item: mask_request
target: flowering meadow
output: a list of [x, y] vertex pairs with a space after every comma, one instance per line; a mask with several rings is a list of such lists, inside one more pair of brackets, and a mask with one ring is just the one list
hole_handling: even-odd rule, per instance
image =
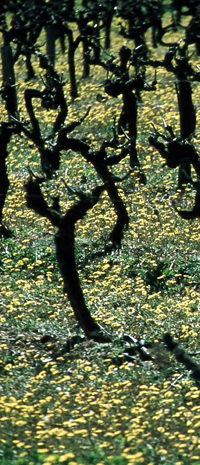
[[[40, 173], [40, 161], [36, 147], [22, 135], [12, 137], [9, 146], [7, 164], [10, 185], [3, 212], [3, 222], [13, 232], [10, 238], [1, 237], [0, 248], [0, 464], [5, 465], [139, 465], [189, 465], [200, 464], [200, 389], [190, 373], [163, 345], [163, 334], [169, 332], [197, 362], [200, 357], [199, 305], [200, 283], [200, 219], [186, 221], [180, 217], [174, 207], [190, 210], [193, 206], [195, 193], [193, 186], [188, 184], [183, 191], [177, 189], [178, 169], [169, 169], [163, 162], [158, 152], [149, 145], [148, 138], [154, 126], [163, 132], [163, 119], [179, 134], [179, 116], [174, 76], [161, 67], [157, 73], [157, 86], [154, 92], [142, 92], [138, 107], [137, 149], [142, 168], [147, 180], [145, 185], [140, 183], [137, 170], [132, 170], [118, 188], [128, 212], [130, 221], [120, 247], [104, 254], [104, 248], [117, 218], [106, 191], [102, 194], [98, 202], [76, 226], [76, 257], [79, 276], [86, 303], [92, 315], [105, 332], [112, 336], [113, 342], [102, 343], [84, 339], [66, 351], [67, 342], [76, 334], [82, 335], [63, 289], [63, 284], [56, 260], [54, 242], [55, 229], [47, 219], [42, 218], [27, 207], [24, 186], [29, 176], [27, 167], [31, 166], [34, 172]], [[90, 112], [81, 125], [72, 134], [87, 141], [96, 149], [105, 138], [112, 137], [113, 117], [119, 117], [121, 109], [121, 95], [114, 99], [104, 93], [105, 70], [97, 66], [91, 66], [90, 77], [82, 79], [81, 48], [76, 51], [76, 69], [79, 97], [71, 102], [67, 70], [67, 51], [62, 55], [58, 42], [56, 46], [56, 70], [64, 74], [66, 99], [68, 103], [67, 124], [83, 116], [90, 104]], [[65, 185], [88, 193], [96, 184], [97, 176], [94, 168], [77, 153], [62, 151], [60, 169], [43, 188], [47, 200], [58, 193], [63, 212], [73, 204], [74, 198]], [[26, 88], [40, 89], [43, 85], [39, 70], [36, 80], [25, 82], [24, 60], [20, 57], [15, 68], [21, 120], [27, 118], [24, 102], [24, 92]], [[151, 342], [150, 360], [142, 360], [139, 353], [126, 359], [120, 339], [126, 333], [137, 340]], [[199, 83], [193, 82], [192, 88], [197, 120], [197, 128], [193, 140], [196, 150], [200, 151], [200, 120]], [[55, 110], [46, 111], [38, 105], [37, 115], [42, 131], [47, 137], [55, 118]], [[116, 19], [112, 28], [110, 52], [118, 58], [118, 50], [124, 44], [133, 45], [118, 34], [118, 27]], [[153, 50], [148, 31], [146, 39], [152, 57], [161, 59], [166, 51], [161, 47]], [[129, 161], [126, 157], [116, 167], [116, 173], [123, 176], [129, 171]], [[193, 67], [200, 65], [199, 59], [191, 45]], [[154, 78], [154, 69], [147, 67], [148, 81]], [[3, 101], [1, 101], [1, 120], [7, 117]], [[100, 88], [104, 98], [96, 98]], [[37, 58], [32, 63], [37, 73]], [[44, 38], [40, 36], [39, 41], [42, 48]], [[183, 32], [177, 31], [174, 35], [180, 37]]]

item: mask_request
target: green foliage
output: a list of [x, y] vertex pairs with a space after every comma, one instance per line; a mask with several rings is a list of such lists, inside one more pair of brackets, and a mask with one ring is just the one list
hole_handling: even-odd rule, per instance
[[[137, 170], [131, 172], [129, 177], [120, 184], [120, 194], [126, 205], [130, 219], [129, 229], [125, 232], [121, 249], [112, 250], [111, 255], [106, 249], [109, 237], [116, 220], [115, 213], [106, 194], [102, 194], [99, 202], [76, 227], [76, 258], [81, 284], [88, 307], [103, 329], [113, 336], [113, 344], [101, 344], [84, 340], [68, 351], [71, 336], [79, 333], [67, 296], [63, 294], [63, 284], [56, 263], [54, 244], [55, 228], [27, 208], [24, 187], [29, 175], [26, 166], [30, 165], [36, 174], [40, 174], [40, 162], [37, 148], [22, 137], [11, 139], [7, 161], [10, 186], [4, 210], [4, 221], [14, 233], [9, 240], [1, 239], [0, 252], [0, 460], [1, 465], [59, 465], [124, 465], [153, 464], [176, 465], [200, 465], [199, 419], [200, 415], [200, 391], [188, 373], [164, 348], [161, 341], [164, 332], [169, 331], [198, 359], [200, 339], [199, 324], [199, 243], [200, 225], [198, 219], [187, 223], [179, 217], [172, 205], [190, 208], [193, 203], [194, 191], [188, 186], [183, 193], [177, 191], [177, 171], [163, 167], [163, 159], [147, 144], [152, 121], [162, 130], [163, 118], [179, 133], [179, 122], [174, 82], [163, 69], [159, 69], [157, 92], [142, 93], [138, 111], [138, 154], [147, 179], [147, 186], [139, 184]], [[79, 119], [91, 104], [90, 114], [74, 132], [77, 138], [84, 138], [96, 151], [105, 138], [112, 137], [113, 116], [118, 118], [121, 110], [121, 98], [97, 101], [97, 86], [103, 83], [107, 73], [99, 67], [92, 68], [91, 76], [86, 80], [81, 79], [82, 50], [78, 48], [76, 57], [80, 97], [69, 105], [68, 123]], [[71, 151], [62, 151], [60, 172], [42, 186], [46, 201], [52, 206], [52, 199], [59, 195], [63, 214], [74, 203], [77, 194], [68, 191], [66, 185], [77, 191], [88, 192], [101, 181], [90, 164], [83, 161], [81, 156]], [[142, 361], [137, 352], [127, 361], [123, 355], [127, 347], [122, 345], [120, 335], [127, 333], [137, 340], [155, 342], [150, 361]], [[26, 87], [43, 88], [42, 78], [25, 84], [24, 59], [15, 64], [22, 119], [28, 119], [23, 102], [23, 94]], [[36, 101], [37, 112], [43, 135], [47, 141], [55, 119], [55, 111], [46, 112]], [[117, 58], [119, 49], [124, 42], [118, 31], [118, 20], [113, 24], [111, 53]], [[69, 94], [68, 76], [66, 68], [67, 52], [63, 56], [57, 49], [57, 66], [60, 73], [64, 70], [65, 94]], [[162, 60], [167, 48], [152, 49], [149, 31], [146, 37], [151, 55]], [[129, 161], [125, 159], [112, 172], [122, 176], [129, 171]], [[198, 102], [199, 84], [193, 84], [193, 99]], [[147, 66], [147, 75], [154, 79], [154, 70]], [[42, 34], [38, 44], [43, 51], [45, 41]], [[183, 36], [181, 31], [173, 31], [178, 40]], [[194, 141], [196, 148], [200, 149], [198, 136]], [[2, 103], [2, 119], [7, 117]], [[194, 65], [198, 62], [191, 48]], [[197, 103], [197, 119], [200, 117]], [[167, 15], [164, 22], [170, 22]]]

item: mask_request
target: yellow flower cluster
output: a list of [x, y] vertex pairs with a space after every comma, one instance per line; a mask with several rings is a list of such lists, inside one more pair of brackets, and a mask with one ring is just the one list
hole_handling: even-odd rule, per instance
[[[158, 352], [150, 362], [142, 362], [137, 354], [130, 362], [124, 361], [122, 346], [118, 342], [118, 334], [128, 333], [138, 339], [161, 341], [164, 332], [169, 331], [191, 351], [198, 354], [200, 340], [199, 321], [199, 295], [200, 291], [199, 248], [200, 224], [198, 219], [184, 223], [172, 206], [191, 209], [194, 201], [193, 187], [187, 187], [184, 193], [177, 191], [177, 172], [164, 167], [159, 155], [147, 144], [152, 121], [162, 130], [162, 119], [173, 126], [175, 132], [180, 132], [174, 79], [159, 68], [157, 92], [143, 94], [138, 110], [138, 155], [147, 178], [147, 186], [139, 184], [137, 169], [119, 185], [119, 193], [125, 204], [130, 218], [129, 229], [125, 231], [121, 249], [112, 251], [110, 255], [104, 252], [116, 220], [116, 214], [107, 194], [103, 193], [98, 203], [76, 227], [76, 258], [81, 284], [88, 307], [96, 320], [114, 339], [116, 343], [102, 345], [89, 341], [74, 347], [70, 353], [64, 353], [63, 348], [76, 330], [73, 312], [62, 287], [63, 283], [56, 263], [54, 241], [55, 230], [49, 223], [27, 208], [23, 184], [28, 180], [27, 164], [31, 166], [34, 172], [40, 173], [40, 161], [37, 149], [23, 138], [13, 137], [10, 143], [7, 164], [10, 185], [4, 211], [4, 221], [14, 234], [9, 240], [1, 240], [0, 272], [0, 463], [9, 449], [21, 461], [15, 463], [54, 465], [118, 464], [127, 465], [164, 463], [176, 465], [200, 462], [200, 391], [183, 368], [170, 355], [166, 362]], [[84, 116], [87, 106], [93, 106], [87, 118], [74, 134], [90, 142], [96, 151], [105, 138], [112, 137], [113, 116], [119, 116], [121, 109], [121, 98], [113, 99], [109, 97], [104, 103], [96, 100], [97, 85], [106, 77], [103, 69], [93, 70], [88, 81], [80, 80], [79, 98], [69, 105], [67, 123]], [[42, 187], [46, 199], [51, 204], [53, 196], [59, 194], [63, 214], [73, 203], [76, 197], [68, 193], [66, 186], [87, 192], [101, 181], [90, 164], [85, 162], [79, 154], [62, 151], [60, 173]], [[23, 62], [15, 64], [19, 87], [19, 103], [22, 107], [21, 117], [27, 119], [23, 101], [24, 90], [29, 86], [40, 88], [42, 84], [37, 80], [33, 83], [25, 84], [23, 78]], [[45, 138], [55, 119], [55, 111], [47, 112], [36, 103], [37, 115]], [[116, 56], [123, 39], [117, 34], [118, 26], [113, 24], [113, 52]], [[129, 162], [125, 159], [113, 169], [113, 173], [123, 175], [129, 171]], [[66, 69], [67, 55], [59, 55], [58, 70]], [[80, 64], [82, 55], [78, 48], [76, 61]], [[153, 73], [149, 66], [146, 75], [153, 78]], [[194, 99], [198, 92], [198, 86], [194, 85]], [[42, 336], [48, 336], [46, 344], [42, 343]], [[199, 149], [199, 136], [194, 144]], [[157, 56], [157, 50], [152, 50], [152, 56]], [[81, 78], [80, 66], [76, 77]], [[64, 90], [69, 93], [69, 82]], [[200, 109], [197, 104], [197, 121]], [[3, 117], [5, 112], [1, 103]]]

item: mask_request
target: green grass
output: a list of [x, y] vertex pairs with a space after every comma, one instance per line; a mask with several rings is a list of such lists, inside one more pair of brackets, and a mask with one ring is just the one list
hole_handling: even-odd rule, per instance
[[[30, 164], [36, 173], [40, 173], [40, 162], [36, 149], [23, 138], [12, 138], [7, 161], [10, 183], [4, 214], [5, 223], [14, 233], [9, 240], [1, 239], [0, 250], [0, 459], [1, 465], [46, 465], [63, 463], [67, 465], [152, 465], [200, 465], [200, 446], [199, 431], [200, 423], [199, 388], [190, 375], [162, 346], [160, 341], [167, 330], [191, 353], [197, 353], [196, 361], [199, 357], [199, 294], [200, 290], [199, 243], [200, 224], [198, 219], [187, 223], [179, 217], [172, 207], [172, 200], [178, 207], [188, 208], [192, 205], [194, 193], [191, 187], [187, 187], [184, 194], [177, 191], [177, 171], [167, 170], [159, 156], [147, 143], [152, 120], [160, 130], [163, 116], [178, 132], [179, 122], [174, 82], [163, 70], [159, 70], [157, 92], [143, 93], [138, 113], [138, 154], [147, 178], [147, 186], [139, 185], [136, 171], [120, 185], [120, 193], [124, 200], [130, 217], [129, 229], [125, 233], [121, 249], [102, 256], [95, 253], [103, 251], [115, 221], [115, 214], [105, 193], [99, 202], [77, 226], [76, 257], [82, 287], [87, 304], [95, 319], [113, 338], [113, 344], [99, 344], [92, 341], [84, 341], [76, 346], [68, 353], [63, 350], [69, 338], [80, 332], [63, 288], [55, 257], [54, 240], [55, 231], [50, 224], [27, 209], [23, 187], [28, 177], [26, 166]], [[122, 99], [108, 99], [104, 104], [96, 100], [97, 85], [105, 80], [104, 70], [94, 67], [88, 80], [81, 80], [81, 49], [77, 54], [77, 69], [80, 97], [73, 103], [69, 102], [69, 122], [84, 114], [88, 105], [93, 104], [89, 116], [74, 133], [79, 137], [83, 136], [97, 148], [105, 136], [110, 136], [113, 116], [119, 114]], [[60, 174], [43, 187], [48, 198], [59, 191], [63, 212], [73, 203], [74, 199], [68, 195], [61, 177], [73, 188], [89, 190], [99, 181], [92, 167], [84, 162], [78, 154], [62, 152]], [[151, 351], [152, 360], [143, 362], [137, 353], [130, 361], [125, 360], [119, 338], [124, 333], [155, 343]], [[24, 84], [25, 71], [22, 59], [16, 66], [22, 117], [27, 118], [23, 103], [23, 91], [26, 86], [40, 86], [39, 82]], [[44, 135], [55, 120], [55, 112], [37, 109]], [[198, 85], [194, 84], [193, 93], [197, 111], [197, 131], [195, 145], [199, 150], [199, 118]], [[117, 26], [113, 25], [112, 50], [116, 55], [124, 40], [117, 35]], [[66, 58], [57, 47], [58, 71], [66, 70]], [[124, 174], [128, 169], [128, 160], [124, 160], [114, 171]], [[160, 48], [151, 52], [162, 57], [165, 51]], [[2, 116], [6, 112], [1, 101]], [[193, 55], [194, 66], [199, 62]], [[66, 84], [66, 95], [70, 87]]]

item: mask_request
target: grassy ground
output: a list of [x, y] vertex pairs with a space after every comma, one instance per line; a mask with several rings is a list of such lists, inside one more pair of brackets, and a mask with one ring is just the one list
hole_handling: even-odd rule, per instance
[[[103, 249], [115, 220], [115, 215], [106, 195], [102, 195], [99, 203], [77, 227], [77, 264], [86, 301], [96, 319], [114, 338], [114, 344], [100, 344], [86, 340], [67, 353], [62, 349], [68, 339], [78, 331], [72, 310], [62, 291], [62, 284], [54, 254], [54, 229], [49, 224], [27, 209], [23, 186], [28, 176], [26, 167], [29, 163], [37, 173], [40, 169], [39, 157], [36, 150], [22, 138], [11, 140], [8, 161], [10, 188], [4, 212], [5, 223], [13, 230], [13, 237], [0, 243], [0, 435], [0, 461], [2, 465], [54, 464], [77, 465], [117, 465], [154, 464], [175, 465], [200, 463], [200, 390], [188, 372], [169, 355], [158, 343], [166, 331], [170, 331], [190, 353], [198, 353], [200, 340], [199, 332], [200, 250], [199, 241], [200, 221], [185, 222], [173, 211], [172, 200], [179, 207], [190, 208], [195, 194], [189, 185], [183, 194], [177, 191], [177, 171], [168, 170], [159, 156], [147, 143], [152, 121], [162, 131], [162, 117], [178, 132], [179, 124], [174, 78], [159, 69], [157, 92], [143, 93], [138, 114], [138, 152], [147, 180], [146, 186], [139, 184], [135, 172], [119, 187], [130, 217], [129, 229], [125, 234], [121, 249], [100, 258], [93, 253]], [[92, 68], [89, 80], [81, 80], [80, 50], [77, 54], [77, 76], [79, 83], [79, 98], [73, 103], [69, 102], [69, 121], [83, 115], [88, 105], [93, 104], [89, 116], [75, 134], [83, 136], [97, 147], [104, 138], [110, 136], [113, 116], [119, 114], [121, 100], [108, 98], [105, 103], [96, 101], [97, 85], [103, 82], [104, 72], [97, 67]], [[92, 167], [86, 165], [78, 154], [62, 153], [61, 174], [72, 187], [89, 189], [96, 184], [96, 176]], [[129, 361], [123, 358], [118, 336], [126, 332], [136, 338], [155, 342], [150, 361], [141, 361], [139, 354]], [[74, 200], [68, 197], [59, 175], [45, 187], [47, 196], [59, 191], [64, 212]], [[27, 118], [23, 104], [23, 91], [26, 86], [44, 86], [40, 81], [24, 85], [25, 69], [22, 60], [16, 68], [21, 115]], [[38, 113], [44, 133], [48, 133], [55, 116], [53, 112], [46, 113], [38, 108]], [[198, 85], [193, 84], [193, 93], [197, 114], [197, 127], [195, 145], [199, 150], [199, 110]], [[62, 56], [58, 45], [57, 52], [57, 70], [66, 72], [66, 57]], [[123, 43], [113, 27], [112, 44], [115, 53]], [[116, 171], [124, 174], [128, 168], [128, 160], [120, 163]], [[152, 50], [152, 55], [162, 57], [164, 50]], [[150, 79], [153, 74], [150, 68], [147, 73]], [[199, 60], [193, 55], [194, 66]], [[66, 83], [66, 96], [70, 86]]]

